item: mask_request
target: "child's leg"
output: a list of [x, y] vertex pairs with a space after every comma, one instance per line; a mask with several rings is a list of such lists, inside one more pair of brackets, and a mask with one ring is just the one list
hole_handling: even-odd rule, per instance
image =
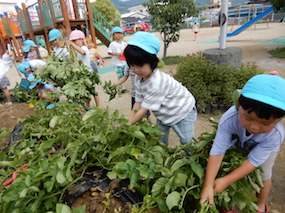
[[259, 211], [264, 212], [265, 208], [265, 204], [268, 196], [269, 195], [272, 183], [271, 181], [272, 173], [272, 169], [274, 165], [278, 152], [272, 152], [268, 158], [261, 166], [263, 170], [263, 173], [261, 173], [262, 178], [264, 187], [261, 189], [260, 193], [257, 194], [257, 198], [259, 199], [256, 203], [257, 206]]
[[100, 100], [99, 96], [93, 96], [94, 98], [96, 107], [100, 107]]
[[169, 135], [170, 126], [166, 126], [163, 124], [162, 123], [158, 118], [156, 124], [162, 127], [163, 128], [159, 131], [164, 134], [164, 135], [160, 137], [160, 139], [164, 144], [168, 145], [168, 141]]
[[[124, 73], [126, 66], [116, 66], [116, 71], [118, 79], [118, 80], [123, 77], [124, 77]], [[122, 91], [126, 91], [126, 87], [125, 89], [122, 83], [121, 85], [119, 85], [122, 89]]]
[[179, 137], [180, 139], [180, 143], [183, 145], [187, 144], [188, 142], [192, 141], [192, 138], [195, 137], [194, 131], [195, 127], [195, 123], [197, 119], [197, 111], [195, 107], [194, 107], [186, 117], [176, 124], [172, 126], [173, 129]]
[[8, 103], [12, 103], [11, 98], [11, 96], [9, 90], [6, 88], [2, 89], [2, 90], [6, 97]]

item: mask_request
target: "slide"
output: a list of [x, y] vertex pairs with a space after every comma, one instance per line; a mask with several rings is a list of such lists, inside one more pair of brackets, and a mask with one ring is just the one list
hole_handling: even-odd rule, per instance
[[227, 37], [231, 37], [237, 35], [255, 23], [255, 22], [269, 14], [274, 10], [274, 7], [271, 7], [269, 8], [263, 12], [258, 15], [254, 18], [245, 24], [240, 27], [236, 30], [230, 33], [227, 33]]

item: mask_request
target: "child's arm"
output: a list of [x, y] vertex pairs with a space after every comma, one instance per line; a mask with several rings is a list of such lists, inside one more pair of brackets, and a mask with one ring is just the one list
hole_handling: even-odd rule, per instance
[[214, 184], [216, 176], [220, 168], [221, 163], [224, 156], [224, 154], [220, 154], [222, 155], [218, 155], [214, 156], [210, 155], [209, 158], [206, 170], [205, 180], [203, 186], [202, 191], [200, 195], [200, 204], [204, 203], [207, 199], [208, 200], [210, 205], [212, 205], [214, 200]]
[[85, 55], [86, 54], [84, 50], [73, 42], [68, 40], [67, 39], [66, 44], [71, 46], [73, 48], [78, 52], [83, 55]]
[[145, 115], [147, 111], [146, 109], [141, 108], [141, 103], [135, 102], [134, 106], [133, 107], [132, 111], [129, 118], [129, 122], [132, 124], [134, 124], [141, 120]]
[[108, 52], [108, 55], [114, 56], [118, 56], [118, 57], [122, 56], [122, 53], [116, 53]]
[[128, 78], [130, 76], [125, 75], [121, 78], [115, 83], [113, 84], [116, 86], [123, 84]]
[[242, 178], [257, 168], [251, 164], [248, 160], [245, 160], [240, 167], [237, 168], [225, 176], [217, 179], [215, 181], [215, 193], [220, 193], [225, 190], [228, 186], [240, 179]]

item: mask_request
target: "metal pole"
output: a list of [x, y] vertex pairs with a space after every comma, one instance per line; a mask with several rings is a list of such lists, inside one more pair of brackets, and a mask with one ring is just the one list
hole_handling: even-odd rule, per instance
[[220, 15], [220, 44], [219, 48], [222, 49], [226, 49], [227, 30], [228, 8], [228, 0], [222, 0], [221, 10]]

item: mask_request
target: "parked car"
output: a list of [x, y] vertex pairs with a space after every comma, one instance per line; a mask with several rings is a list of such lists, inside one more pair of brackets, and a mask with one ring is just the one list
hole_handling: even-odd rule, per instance
[[123, 28], [122, 26], [123, 35], [126, 36], [127, 34], [131, 34], [135, 32], [134, 31], [133, 27], [128, 26], [124, 26]]

